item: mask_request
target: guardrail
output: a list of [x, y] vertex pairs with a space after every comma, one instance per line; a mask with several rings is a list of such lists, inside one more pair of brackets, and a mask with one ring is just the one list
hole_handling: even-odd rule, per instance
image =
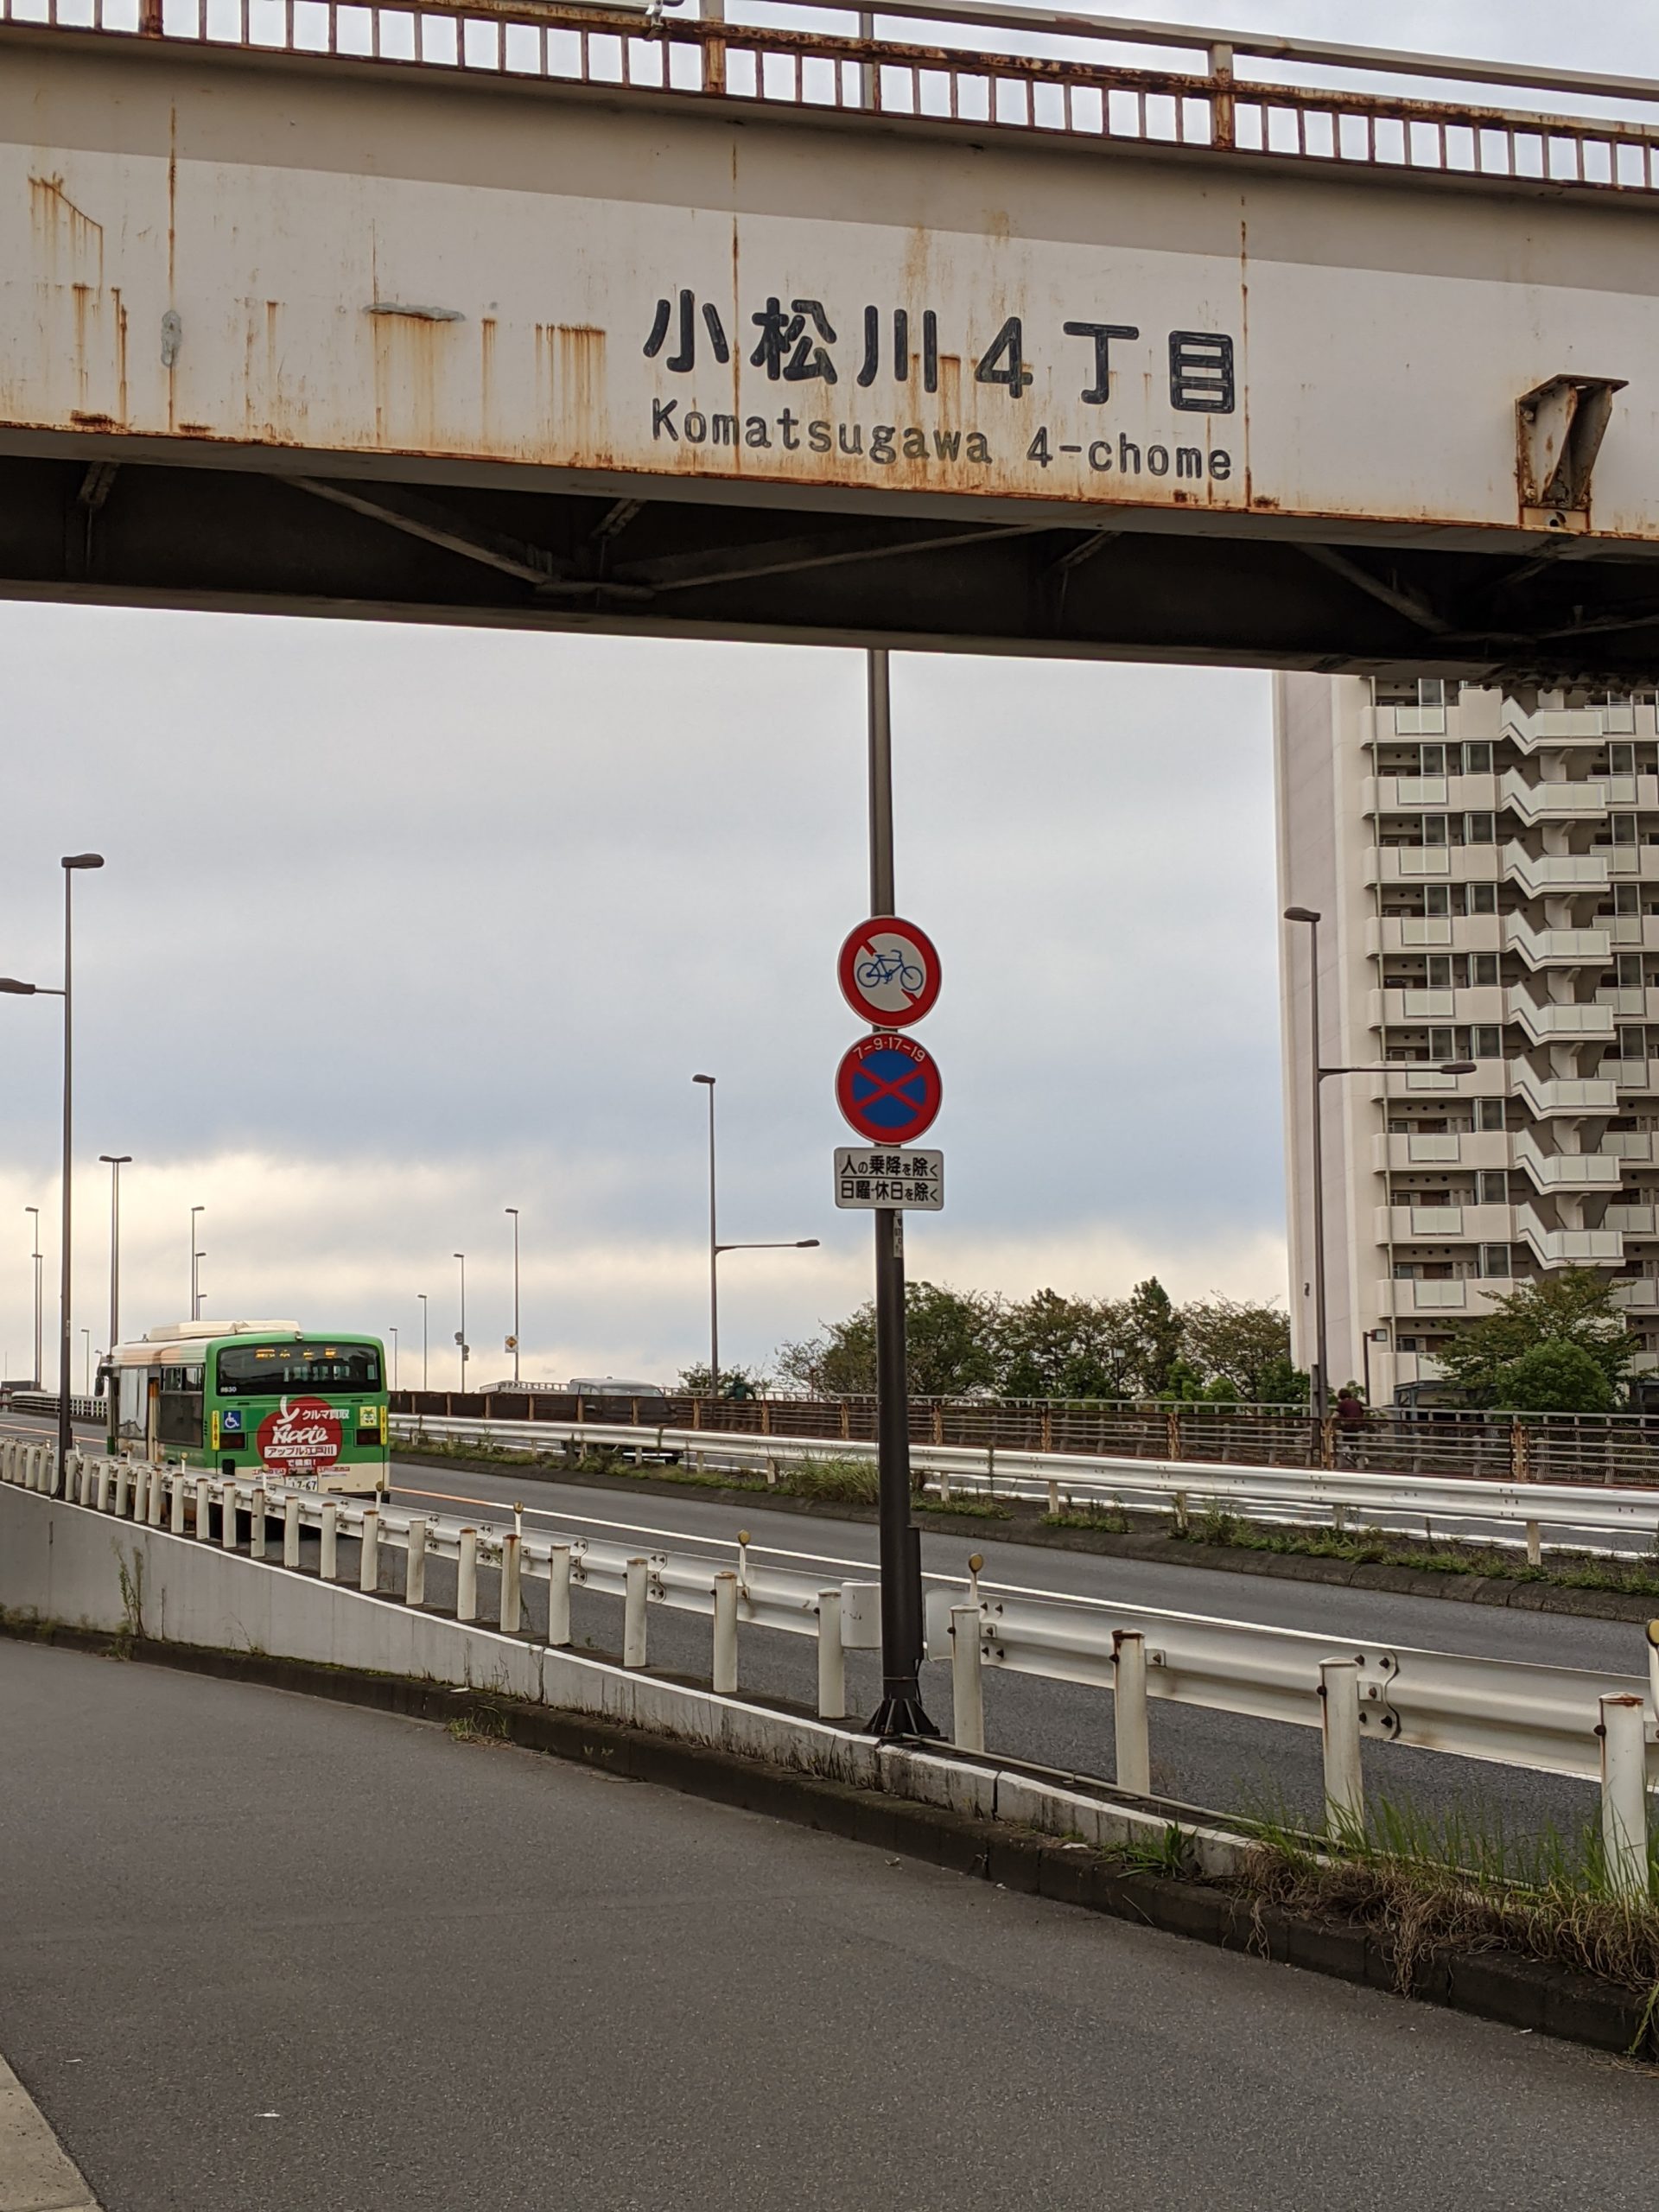
[[[60, 1402], [57, 1394], [41, 1391], [14, 1390], [0, 1398], [0, 1409], [11, 1409], [35, 1414], [56, 1416]], [[105, 1402], [100, 1398], [72, 1395], [69, 1402], [72, 1420], [103, 1420], [106, 1410]]]
[[[1357, 1649], [1326, 1636], [986, 1583], [976, 1570], [966, 1578], [925, 1577], [928, 1656], [951, 1662], [955, 1739], [964, 1750], [984, 1750], [982, 1670], [997, 1668], [1111, 1690], [1118, 1786], [1141, 1796], [1151, 1790], [1149, 1703], [1159, 1699], [1321, 1729], [1326, 1802], [1348, 1819], [1363, 1815], [1363, 1743], [1401, 1744], [1504, 1764], [1600, 1780], [1608, 1862], [1623, 1887], [1646, 1887], [1647, 1789], [1659, 1775], [1659, 1651], [1650, 1646], [1648, 1679], [1369, 1644]], [[303, 1533], [317, 1533], [319, 1575], [338, 1581], [340, 1536], [357, 1541], [359, 1590], [381, 1597], [382, 1549], [403, 1553], [403, 1603], [425, 1606], [428, 1560], [454, 1561], [456, 1619], [479, 1620], [480, 1566], [495, 1571], [499, 1632], [523, 1636], [525, 1575], [546, 1581], [549, 1646], [569, 1644], [571, 1591], [584, 1587], [623, 1602], [622, 1664], [647, 1665], [649, 1607], [657, 1603], [711, 1618], [713, 1689], [728, 1696], [739, 1689], [739, 1624], [817, 1638], [820, 1718], [846, 1718], [845, 1650], [879, 1648], [880, 1584], [832, 1559], [811, 1561], [819, 1573], [762, 1565], [747, 1541], [694, 1552], [663, 1548], [657, 1530], [620, 1531], [636, 1542], [524, 1535], [519, 1512], [507, 1529], [398, 1512], [285, 1487], [101, 1456], [71, 1454], [61, 1484], [53, 1446], [12, 1439], [0, 1440], [0, 1478], [93, 1511], [236, 1552], [246, 1519], [249, 1557], [266, 1560], [270, 1523], [280, 1523], [282, 1565], [300, 1571]]]
[[[1321, 1422], [1300, 1408], [1266, 1404], [1123, 1400], [1083, 1402], [912, 1397], [909, 1429], [913, 1445], [1035, 1451], [1117, 1459], [1136, 1458], [1247, 1465], [1319, 1466], [1525, 1481], [1622, 1484], [1659, 1489], [1659, 1414], [1516, 1415], [1491, 1410], [1376, 1408], [1357, 1434], [1344, 1434], [1334, 1416]], [[562, 1420], [870, 1442], [875, 1436], [875, 1402], [870, 1397], [710, 1399], [678, 1395], [585, 1398], [578, 1393], [505, 1389], [487, 1393], [393, 1392], [394, 1410], [410, 1414], [492, 1420]]]
[[[1078, 14], [980, 0], [913, 0], [909, 7], [867, 12], [810, 0], [782, 10], [741, 0], [665, 16], [677, 0], [542, 5], [539, 0], [420, 0], [418, 6], [362, 0], [0, 0], [0, 22], [248, 50], [557, 81], [683, 99], [728, 99], [787, 111], [862, 111], [973, 130], [1123, 143], [1350, 171], [1381, 170], [1624, 194], [1659, 190], [1659, 136], [1650, 117], [1659, 88], [1641, 79]], [[1446, 86], [1476, 84], [1476, 97], [1444, 96]], [[829, 22], [809, 29], [799, 19], [809, 11]], [[1565, 92], [1580, 112], [1558, 111]]]
[[[1099, 1510], [1128, 1505], [1167, 1510], [1184, 1533], [1195, 1515], [1214, 1507], [1250, 1519], [1295, 1520], [1336, 1529], [1420, 1519], [1431, 1537], [1436, 1522], [1472, 1522], [1493, 1529], [1496, 1542], [1524, 1544], [1530, 1561], [1539, 1562], [1545, 1529], [1642, 1540], [1659, 1552], [1659, 1494], [1586, 1485], [1526, 1484], [1332, 1471], [1084, 1457], [1079, 1454], [912, 1444], [912, 1468], [927, 1493], [946, 1504], [956, 1496], [1044, 1503], [1052, 1514], [1078, 1504]], [[876, 1464], [874, 1444], [599, 1423], [493, 1421], [393, 1416], [393, 1440], [480, 1445], [492, 1450], [570, 1446], [664, 1457], [709, 1459], [776, 1481], [780, 1469], [828, 1456]]]

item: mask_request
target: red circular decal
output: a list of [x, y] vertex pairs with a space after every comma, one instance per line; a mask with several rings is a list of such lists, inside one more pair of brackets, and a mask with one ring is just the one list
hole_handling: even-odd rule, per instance
[[311, 1473], [340, 1458], [342, 1420], [340, 1409], [315, 1397], [285, 1398], [260, 1424], [256, 1440], [262, 1463], [280, 1472]]
[[871, 1143], [906, 1145], [914, 1141], [931, 1125], [941, 1106], [942, 1085], [938, 1066], [924, 1046], [914, 1039], [891, 1033], [880, 1033], [858, 1041], [844, 1054], [837, 1071], [836, 1087], [838, 1103], [850, 1125]]
[[929, 937], [914, 925], [894, 916], [873, 918], [849, 934], [841, 949], [837, 973], [843, 995], [854, 1011], [880, 1028], [903, 1028], [922, 1019], [938, 1001], [941, 980], [938, 956]]

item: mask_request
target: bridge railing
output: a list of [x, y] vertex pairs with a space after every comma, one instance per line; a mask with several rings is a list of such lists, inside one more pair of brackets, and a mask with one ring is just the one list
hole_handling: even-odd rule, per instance
[[[1322, 1635], [996, 1585], [971, 1571], [968, 1578], [925, 1576], [928, 1656], [951, 1663], [955, 1739], [964, 1750], [984, 1750], [982, 1670], [997, 1668], [1112, 1691], [1118, 1786], [1144, 1796], [1150, 1791], [1149, 1701], [1162, 1700], [1321, 1729], [1326, 1802], [1347, 1820], [1363, 1816], [1362, 1745], [1367, 1738], [1601, 1782], [1609, 1869], [1619, 1887], [1647, 1888], [1647, 1789], [1659, 1776], [1659, 1656], [1650, 1656], [1646, 1678], [1367, 1644], [1363, 1648]], [[739, 1690], [739, 1622], [817, 1638], [820, 1717], [845, 1718], [844, 1650], [879, 1646], [880, 1584], [832, 1558], [763, 1567], [747, 1541], [730, 1546], [616, 1526], [604, 1537], [524, 1535], [519, 1517], [499, 1528], [102, 1455], [71, 1454], [60, 1475], [52, 1446], [0, 1440], [0, 1479], [167, 1535], [236, 1552], [245, 1518], [250, 1560], [268, 1562], [271, 1524], [279, 1524], [282, 1567], [302, 1573], [302, 1533], [316, 1532], [321, 1579], [340, 1580], [339, 1539], [356, 1541], [359, 1592], [382, 1599], [383, 1548], [403, 1553], [403, 1603], [427, 1605], [426, 1563], [434, 1556], [454, 1561], [454, 1618], [479, 1623], [480, 1565], [495, 1570], [497, 1631], [523, 1637], [525, 1576], [546, 1580], [549, 1646], [569, 1645], [573, 1586], [622, 1599], [624, 1667], [647, 1665], [649, 1609], [656, 1603], [711, 1618], [713, 1689], [723, 1696]]]
[[[930, 0], [866, 16], [822, 0], [792, 0], [788, 9], [737, 0], [713, 21], [666, 5], [542, 4], [540, 0], [422, 0], [418, 6], [364, 4], [362, 0], [0, 0], [0, 22], [333, 59], [542, 79], [662, 96], [711, 97], [784, 109], [869, 111], [950, 126], [1142, 144], [1295, 163], [1625, 193], [1659, 191], [1659, 87], [1639, 80], [1173, 25], [1166, 27], [1023, 7]], [[825, 16], [825, 28], [799, 29], [803, 12]]]

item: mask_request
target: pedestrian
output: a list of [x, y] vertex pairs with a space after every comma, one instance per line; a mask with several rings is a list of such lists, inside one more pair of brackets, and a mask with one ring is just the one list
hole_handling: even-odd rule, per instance
[[1369, 1417], [1357, 1382], [1351, 1381], [1344, 1384], [1339, 1391], [1335, 1411], [1338, 1426], [1338, 1465], [1352, 1467], [1363, 1465], [1363, 1440]]

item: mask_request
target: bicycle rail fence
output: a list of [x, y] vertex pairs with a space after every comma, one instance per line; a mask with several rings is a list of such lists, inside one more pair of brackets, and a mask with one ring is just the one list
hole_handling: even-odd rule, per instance
[[[1650, 1646], [1646, 1678], [1391, 1647], [1356, 1648], [1327, 1636], [1015, 1588], [970, 1574], [925, 1577], [928, 1656], [951, 1663], [954, 1743], [964, 1751], [984, 1751], [983, 1669], [996, 1668], [1112, 1691], [1116, 1787], [1142, 1798], [1151, 1794], [1150, 1702], [1164, 1700], [1322, 1730], [1325, 1800], [1349, 1820], [1363, 1816], [1362, 1746], [1368, 1739], [1599, 1781], [1607, 1863], [1618, 1887], [1647, 1889], [1647, 1790], [1659, 1777], [1659, 1653]], [[846, 1719], [845, 1651], [880, 1647], [880, 1585], [867, 1574], [844, 1579], [845, 1561], [814, 1560], [818, 1574], [760, 1564], [751, 1542], [666, 1549], [658, 1530], [623, 1529], [624, 1541], [524, 1535], [517, 1512], [510, 1527], [481, 1526], [125, 1459], [71, 1453], [61, 1481], [53, 1446], [11, 1438], [0, 1442], [0, 1482], [186, 1543], [236, 1553], [245, 1519], [250, 1561], [266, 1562], [270, 1523], [280, 1522], [282, 1566], [300, 1573], [303, 1534], [318, 1534], [317, 1580], [338, 1582], [340, 1538], [358, 1542], [357, 1591], [393, 1604], [398, 1592], [382, 1590], [383, 1554], [402, 1552], [402, 1605], [425, 1609], [428, 1560], [455, 1562], [454, 1620], [479, 1624], [480, 1567], [494, 1572], [497, 1636], [523, 1643], [525, 1576], [546, 1582], [549, 1650], [569, 1647], [573, 1587], [622, 1599], [622, 1668], [647, 1667], [649, 1608], [657, 1604], [710, 1618], [712, 1690], [721, 1698], [738, 1695], [741, 1624], [817, 1639], [819, 1720]]]
[[[1659, 1414], [1515, 1415], [1461, 1409], [1376, 1410], [1358, 1435], [1345, 1439], [1334, 1415], [1322, 1423], [1300, 1408], [1249, 1403], [916, 1398], [911, 1400], [911, 1443], [1123, 1459], [1334, 1468], [1341, 1459], [1370, 1469], [1529, 1481], [1659, 1486]], [[707, 1399], [678, 1393], [584, 1398], [572, 1392], [524, 1389], [470, 1393], [394, 1391], [394, 1413], [513, 1421], [556, 1420], [812, 1438], [826, 1444], [874, 1440], [873, 1397]]]
[[[1637, 1541], [1659, 1554], [1659, 1491], [1332, 1471], [1100, 1458], [983, 1447], [911, 1446], [912, 1475], [943, 1507], [957, 1498], [1040, 1503], [1051, 1516], [1080, 1507], [1097, 1511], [1129, 1508], [1167, 1510], [1180, 1533], [1191, 1533], [1195, 1516], [1212, 1509], [1254, 1520], [1327, 1526], [1335, 1530], [1421, 1522], [1430, 1539], [1473, 1522], [1492, 1531], [1489, 1541], [1524, 1546], [1530, 1563], [1540, 1564], [1546, 1530], [1573, 1536], [1574, 1548], [1629, 1552]], [[391, 1422], [394, 1441], [509, 1450], [610, 1451], [639, 1461], [688, 1459], [763, 1476], [773, 1486], [785, 1469], [829, 1456], [876, 1466], [874, 1444], [595, 1422], [463, 1420], [397, 1415]]]
[[[670, 102], [724, 102], [775, 111], [861, 113], [877, 122], [1126, 148], [1482, 186], [1632, 194], [1659, 192], [1659, 85], [1632, 79], [968, 0], [915, 0], [902, 9], [860, 12], [818, 0], [691, 4], [538, 4], [537, 0], [421, 0], [416, 5], [372, 5], [372, 0], [0, 0], [0, 27], [166, 41], [179, 46], [538, 80]], [[804, 14], [823, 18], [823, 28], [801, 29]]]

